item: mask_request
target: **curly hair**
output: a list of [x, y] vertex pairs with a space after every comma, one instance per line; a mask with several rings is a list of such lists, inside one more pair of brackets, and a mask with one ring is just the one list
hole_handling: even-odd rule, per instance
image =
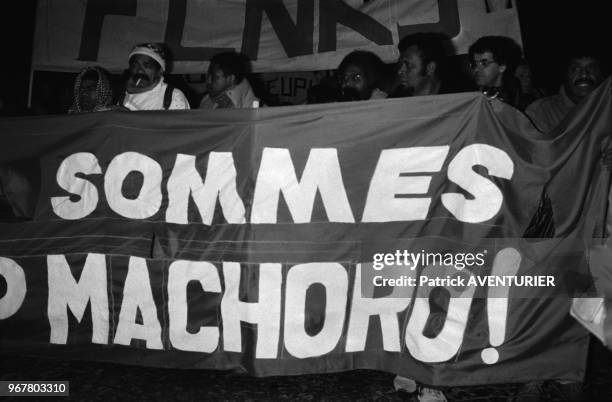
[[475, 54], [481, 54], [486, 52], [490, 52], [497, 63], [508, 66], [504, 74], [513, 75], [517, 65], [521, 59], [522, 50], [518, 44], [513, 39], [502, 36], [485, 36], [480, 38], [469, 47], [468, 53], [471, 60]]
[[381, 59], [375, 54], [371, 52], [362, 50], [356, 50], [345, 56], [338, 68], [338, 72], [342, 73], [349, 65], [353, 65], [361, 67], [365, 75], [369, 87], [372, 88], [376, 87], [380, 84], [384, 72], [385, 66]]

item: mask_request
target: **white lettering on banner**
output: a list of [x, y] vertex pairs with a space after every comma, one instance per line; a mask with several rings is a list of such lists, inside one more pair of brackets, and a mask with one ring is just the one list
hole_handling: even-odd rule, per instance
[[[290, 354], [298, 358], [304, 358], [320, 356], [330, 352], [335, 348], [342, 335], [344, 325], [348, 292], [348, 276], [345, 268], [340, 263], [308, 263], [292, 266], [287, 275], [284, 324], [284, 341], [285, 347]], [[326, 298], [323, 327], [317, 334], [311, 336], [306, 331], [305, 324], [309, 321], [306, 312], [306, 296], [308, 288], [317, 282], [324, 286]]]
[[[422, 362], [433, 363], [448, 361], [457, 353], [463, 341], [473, 297], [476, 287], [467, 285], [463, 288], [446, 288], [451, 294], [449, 300], [445, 319], [441, 329], [437, 336], [430, 338], [423, 333], [431, 313], [429, 299], [432, 287], [419, 287], [414, 303], [413, 311], [407, 326], [405, 341], [407, 347], [411, 355]], [[457, 271], [454, 267], [430, 265], [424, 268], [420, 277], [428, 277], [461, 276], [467, 274], [467, 270]]]
[[[118, 214], [127, 218], [136, 219], [144, 219], [153, 216], [160, 209], [162, 198], [161, 188], [162, 176], [162, 168], [156, 161], [149, 157], [136, 152], [126, 152], [116, 156], [110, 163], [105, 174], [104, 184], [105, 192], [109, 206]], [[139, 172], [143, 175], [143, 182], [138, 194], [137, 198], [133, 199], [126, 198], [122, 192], [122, 187], [127, 175], [134, 171]]]
[[61, 218], [69, 220], [81, 219], [92, 213], [96, 208], [98, 201], [98, 191], [95, 185], [88, 180], [78, 177], [77, 174], [84, 175], [99, 174], [103, 173], [96, 157], [90, 153], [83, 152], [73, 154], [64, 159], [57, 170], [56, 179], [59, 186], [73, 195], [77, 200], [72, 202], [70, 196], [60, 196], [51, 198], [51, 203], [54, 213]]
[[109, 304], [108, 306], [106, 259], [105, 255], [91, 253], [87, 256], [78, 281], [73, 276], [68, 263], [64, 255], [47, 255], [48, 281], [48, 296], [47, 313], [50, 325], [50, 343], [59, 344], [66, 344], [68, 335], [68, 319], [67, 308], [71, 311], [77, 321], [81, 322], [88, 304], [90, 302], [93, 327], [92, 332], [92, 343], [107, 344], [109, 333]]
[[187, 216], [189, 196], [192, 196], [199, 211], [203, 224], [211, 225], [217, 200], [218, 199], [225, 217], [229, 223], [240, 224], [245, 223], [245, 208], [236, 188], [236, 170], [232, 152], [210, 152], [208, 158], [208, 165], [204, 184], [196, 168], [196, 156], [190, 155], [178, 154], [174, 167], [168, 182], [168, 190], [169, 202], [165, 220], [170, 223], [187, 224], [188, 220]]
[[513, 162], [505, 152], [495, 147], [484, 144], [473, 144], [461, 149], [448, 166], [448, 179], [457, 184], [472, 195], [474, 199], [468, 199], [461, 193], [451, 193], [443, 194], [441, 200], [444, 206], [460, 221], [471, 223], [477, 223], [487, 221], [496, 215], [503, 203], [503, 195], [501, 191], [494, 183], [473, 171], [473, 166], [484, 166], [488, 171], [489, 175], [510, 180], [514, 172]]
[[422, 220], [426, 218], [431, 204], [431, 197], [399, 198], [395, 195], [404, 195], [427, 194], [431, 180], [431, 175], [401, 177], [400, 174], [407, 173], [435, 173], [441, 169], [449, 150], [449, 146], [437, 146], [435, 147], [419, 147], [383, 150], [380, 155], [369, 189], [363, 214], [362, 222], [381, 222]]
[[[278, 205], [282, 193], [294, 223], [311, 223], [316, 193], [320, 194], [329, 222], [355, 223], [354, 217], [344, 184], [337, 148], [311, 149], [300, 180], [298, 181], [289, 150], [284, 148], [264, 148], [254, 190], [250, 224], [275, 224], [278, 220]], [[427, 219], [432, 201], [428, 194], [433, 174], [441, 170], [448, 155], [449, 146], [432, 146], [382, 150], [368, 189], [362, 222], [414, 221]], [[168, 223], [188, 224], [189, 196], [195, 201], [204, 224], [211, 225], [218, 199], [227, 223], [246, 224], [245, 205], [236, 188], [236, 171], [232, 154], [228, 152], [211, 152], [204, 182], [197, 171], [195, 156], [178, 154], [167, 187], [169, 204], [165, 215]], [[492, 181], [476, 173], [473, 169], [477, 165], [486, 168], [490, 176], [511, 180], [515, 167], [507, 153], [490, 145], [474, 144], [461, 149], [448, 165], [448, 179], [472, 195], [473, 200], [460, 193], [445, 193], [441, 195], [442, 205], [460, 221], [470, 223], [486, 222], [496, 216], [503, 203], [503, 193]], [[157, 213], [162, 203], [162, 167], [151, 158], [134, 152], [127, 152], [114, 157], [103, 179], [108, 203], [116, 213], [131, 219], [146, 219]], [[83, 153], [70, 156], [63, 161], [58, 172], [58, 184], [80, 198], [79, 202], [70, 202], [70, 197], [51, 197], [54, 213], [65, 219], [80, 219], [94, 211], [98, 202], [98, 193], [94, 184], [76, 175], [102, 173], [94, 155]], [[126, 198], [122, 193], [122, 184], [131, 171], [138, 171], [145, 177], [137, 199]]]
[[[223, 335], [224, 351], [242, 352], [241, 321], [257, 324], [257, 333], [256, 358], [276, 358], [278, 354], [278, 348], [281, 324], [281, 309], [282, 265], [278, 263], [268, 263], [260, 264], [259, 271], [258, 302], [242, 302], [239, 298], [239, 293], [241, 278], [241, 271], [240, 264], [235, 262], [223, 262], [223, 274], [225, 282], [225, 292], [221, 304], [221, 312], [223, 319]], [[246, 282], [249, 288], [256, 285], [250, 283], [256, 279], [252, 276], [246, 275], [242, 280]]]
[[[257, 328], [254, 359], [273, 359], [279, 357], [279, 350], [284, 350], [299, 359], [323, 356], [339, 348], [348, 353], [365, 351], [371, 331], [370, 322], [375, 315], [379, 318], [383, 351], [402, 352], [402, 341], [414, 359], [427, 363], [447, 362], [457, 354], [463, 342], [476, 286], [467, 285], [461, 286], [405, 286], [403, 292], [377, 297], [363, 292], [360, 266], [355, 269], [355, 280], [349, 285], [349, 269], [338, 262], [301, 263], [287, 268], [283, 284], [283, 263], [260, 263], [255, 271], [254, 264], [242, 266], [236, 262], [222, 262], [222, 276], [219, 267], [211, 262], [179, 260], [169, 263], [167, 283], [161, 276], [155, 286], [166, 286], [162, 299], [167, 300], [168, 316], [161, 324], [157, 310], [166, 308], [154, 300], [146, 259], [130, 256], [123, 289], [116, 290], [116, 284], [107, 284], [106, 255], [92, 253], [87, 255], [78, 282], [73, 276], [65, 255], [47, 255], [48, 277], [48, 303], [47, 312], [50, 325], [50, 344], [67, 344], [69, 329], [68, 308], [80, 324], [89, 303], [92, 316], [92, 343], [109, 344], [110, 312], [118, 311], [115, 305], [109, 306], [108, 293], [122, 292], [121, 302], [113, 343], [130, 346], [133, 339], [145, 340], [147, 349], [173, 348], [182, 351], [202, 353], [246, 353], [242, 334], [245, 323], [255, 324]], [[187, 288], [191, 281], [199, 281], [204, 292], [215, 293], [222, 299], [211, 311], [198, 311], [200, 318], [220, 314], [215, 325], [200, 326], [196, 332], [190, 332]], [[7, 279], [8, 293], [19, 296], [0, 299], [1, 320], [21, 313], [17, 312], [25, 294], [25, 279], [20, 277], [20, 267], [7, 258], [0, 260], [0, 274]], [[487, 364], [496, 364], [507, 324], [507, 314], [498, 314], [493, 322], [489, 316], [490, 332], [498, 331], [502, 336], [491, 339], [496, 359], [483, 358]], [[472, 275], [466, 270], [458, 271], [452, 266], [427, 266], [420, 275], [427, 277]], [[431, 311], [429, 303], [430, 292], [435, 288], [442, 288], [449, 292], [448, 306], [441, 306], [446, 313]], [[498, 253], [494, 264], [504, 264], [499, 256], [511, 250], [513, 261], [517, 262], [518, 250], [507, 248]], [[425, 332], [428, 322], [439, 323], [434, 336]], [[257, 296], [258, 301], [242, 301], [243, 293]], [[487, 342], [483, 347], [488, 357], [492, 350]], [[409, 317], [407, 311], [412, 299], [414, 304]], [[169, 342], [162, 342], [164, 332], [168, 334]], [[136, 323], [139, 312], [143, 323]], [[439, 314], [440, 319], [432, 319], [432, 314]]]
[[[494, 364], [498, 362], [500, 358], [499, 352], [497, 348], [504, 343], [506, 332], [508, 310], [509, 302], [508, 295], [510, 290], [510, 286], [505, 286], [495, 292], [491, 292], [491, 288], [489, 288], [487, 302], [487, 315], [489, 327], [489, 340], [492, 346], [484, 349], [481, 353], [482, 360], [487, 364]], [[520, 267], [522, 258], [521, 254], [515, 248], [507, 247], [498, 252], [495, 257], [491, 274], [497, 276], [504, 276], [515, 277]]]
[[298, 182], [292, 160], [288, 149], [280, 148], [263, 148], [261, 164], [256, 181], [251, 223], [276, 223], [279, 198], [281, 191], [295, 223], [310, 223], [317, 189], [322, 198], [329, 221], [353, 223], [354, 219], [343, 182], [336, 148], [322, 149], [311, 149], [309, 156], [300, 181]]
[[6, 282], [6, 292], [0, 299], [0, 320], [8, 318], [17, 312], [23, 303], [27, 289], [24, 271], [20, 265], [10, 258], [0, 257], [0, 276], [2, 276]]
[[219, 329], [215, 326], [202, 326], [197, 333], [191, 333], [187, 331], [188, 315], [187, 286], [190, 281], [198, 281], [205, 292], [222, 293], [221, 284], [217, 269], [212, 263], [179, 260], [172, 263], [169, 268], [168, 287], [169, 336], [172, 346], [180, 350], [198, 352], [211, 353], [218, 347], [219, 335]]
[[[362, 271], [361, 264], [358, 264], [355, 271], [355, 282], [353, 288], [352, 304], [346, 341], [346, 352], [356, 352], [365, 350], [370, 317], [375, 316], [379, 316], [383, 343], [383, 350], [388, 351], [399, 352], [401, 349], [400, 330], [398, 318], [398, 314], [409, 306], [414, 287], [397, 287], [393, 291], [404, 291], [403, 297], [399, 297], [395, 296], [374, 298], [373, 293], [363, 298], [362, 291]], [[416, 272], [411, 270], [409, 274], [414, 276]]]
[[[146, 260], [139, 257], [130, 257], [127, 275], [123, 290], [123, 295], [117, 328], [114, 339], [114, 344], [130, 345], [132, 339], [141, 339], [146, 341], [146, 347], [149, 349], [163, 349], [161, 325], [158, 319], [157, 310], [153, 297]], [[143, 324], [135, 323], [138, 311], [140, 311]]]

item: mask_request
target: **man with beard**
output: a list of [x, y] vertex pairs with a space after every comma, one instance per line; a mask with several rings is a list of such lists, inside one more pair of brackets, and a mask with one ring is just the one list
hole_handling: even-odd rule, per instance
[[454, 51], [452, 43], [448, 37], [439, 33], [416, 33], [405, 37], [399, 42], [398, 47], [400, 54], [397, 73], [399, 89], [392, 97], [432, 95], [452, 92], [448, 87], [448, 81], [443, 79], [444, 63], [447, 56], [453, 55]]
[[342, 60], [338, 68], [337, 76], [339, 80], [340, 94], [340, 101], [351, 101], [375, 99], [382, 99], [387, 97], [387, 94], [379, 88], [382, 83], [382, 79], [384, 74], [385, 66], [378, 56], [368, 51], [358, 50], [350, 53]]
[[165, 83], [163, 77], [166, 70], [167, 53], [163, 44], [148, 43], [136, 45], [129, 54], [129, 77], [126, 84], [126, 92], [120, 104], [131, 110], [147, 110], [190, 109], [189, 104], [185, 96], [180, 90]]
[[525, 112], [540, 131], [547, 133], [557, 126], [568, 113], [572, 109], [584, 98], [594, 90], [603, 81], [605, 76], [602, 66], [601, 59], [596, 56], [587, 50], [577, 51], [570, 56], [565, 75], [564, 82], [558, 94], [537, 100], [527, 107]]

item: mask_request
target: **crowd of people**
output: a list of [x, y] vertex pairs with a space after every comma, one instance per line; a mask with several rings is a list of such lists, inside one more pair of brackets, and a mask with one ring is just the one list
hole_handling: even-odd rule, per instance
[[[568, 49], [563, 83], [556, 94], [550, 95], [534, 83], [533, 71], [528, 61], [523, 58], [520, 46], [510, 38], [499, 36], [482, 36], [470, 46], [467, 57], [457, 58], [452, 41], [442, 33], [416, 33], [404, 37], [398, 44], [399, 57], [396, 63], [386, 64], [374, 53], [358, 49], [345, 56], [332, 76], [327, 76], [309, 88], [306, 99], [309, 104], [444, 94], [479, 90], [487, 97], [508, 103], [526, 114], [540, 131], [547, 132], [554, 128], [571, 109], [602, 82], [608, 72], [601, 55], [582, 47], [576, 50]], [[206, 74], [206, 90], [202, 98], [190, 102], [182, 90], [166, 81], [172, 60], [164, 43], [145, 43], [134, 46], [127, 57], [128, 65], [118, 84], [102, 66], [87, 66], [80, 71], [75, 80], [69, 113], [115, 110], [138, 110], [244, 108], [279, 105], [258, 85], [253, 85], [249, 60], [242, 54], [235, 52], [221, 52], [211, 59]], [[7, 111], [2, 112], [3, 104], [0, 100], [0, 115], [9, 115]]]
[[[465, 66], [452, 63], [455, 52], [451, 40], [439, 33], [416, 33], [403, 38], [398, 44], [399, 58], [395, 64], [388, 65], [372, 52], [357, 50], [348, 54], [338, 66], [335, 76], [321, 81], [308, 89], [307, 104], [433, 95], [478, 90], [487, 98], [500, 100], [525, 113], [537, 129], [545, 133], [555, 128], [568, 113], [603, 81], [608, 72], [601, 56], [583, 49], [573, 52], [568, 50], [564, 81], [557, 94], [550, 95], [535, 85], [530, 64], [523, 58], [520, 46], [510, 38], [498, 36], [481, 37], [470, 46]], [[101, 66], [87, 66], [80, 71], [75, 80], [70, 114], [110, 111], [119, 111], [242, 108], [267, 106], [263, 96], [256, 94], [249, 80], [249, 63], [245, 56], [235, 52], [226, 52], [215, 55], [211, 60], [206, 75], [207, 92], [198, 104], [190, 104], [182, 90], [164, 81], [171, 61], [163, 43], [137, 44], [127, 56], [128, 65], [121, 88], [117, 90], [111, 83], [110, 74]], [[420, 400], [445, 401], [441, 391], [420, 385], [408, 378], [396, 377], [396, 388], [413, 392], [418, 386]], [[5, 178], [13, 176], [3, 174], [4, 193], [0, 195], [7, 195]]]

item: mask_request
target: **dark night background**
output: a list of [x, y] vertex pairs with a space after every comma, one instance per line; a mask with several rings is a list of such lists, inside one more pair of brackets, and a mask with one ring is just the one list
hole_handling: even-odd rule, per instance
[[[555, 93], [560, 83], [564, 51], [570, 47], [585, 41], [600, 47], [602, 51], [607, 51], [606, 59], [609, 63], [612, 53], [608, 42], [612, 32], [612, 25], [606, 5], [610, 2], [599, 0], [565, 1], [541, 0], [517, 0], [525, 56], [533, 66], [536, 84]], [[36, 0], [20, 0], [18, 1], [3, 1], [0, 7], [2, 37], [0, 85], [1, 94], [5, 101], [16, 104], [19, 111], [26, 107], [36, 4]]]

